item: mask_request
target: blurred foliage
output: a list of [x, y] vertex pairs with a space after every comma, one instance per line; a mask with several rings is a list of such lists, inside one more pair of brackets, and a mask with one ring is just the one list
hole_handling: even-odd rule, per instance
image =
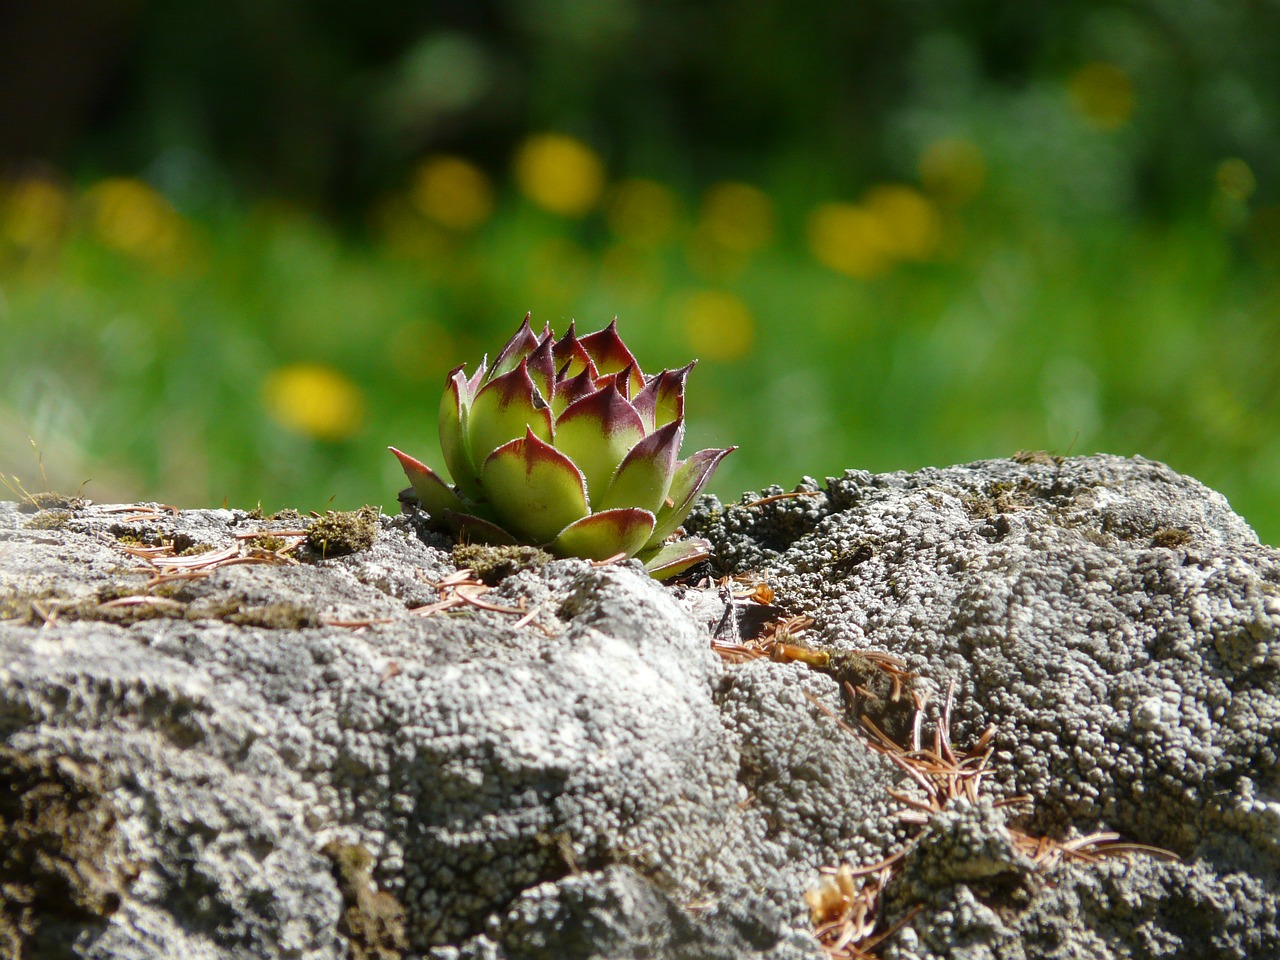
[[[351, 508], [368, 501], [390, 504], [403, 481], [386, 443], [429, 452], [444, 372], [499, 346], [531, 308], [535, 321], [594, 330], [615, 315], [646, 369], [702, 358], [690, 388], [689, 446], [741, 444], [716, 477], [722, 493], [846, 469], [907, 469], [1042, 448], [1061, 453], [1101, 450], [1158, 457], [1224, 491], [1267, 540], [1280, 540], [1280, 116], [1280, 9], [1274, 3], [1144, 2], [1065, 5], [596, 2], [561, 0], [359, 6], [299, 0], [120, 2], [99, 6], [93, 94], [52, 91], [23, 155], [0, 188], [0, 470], [39, 486], [33, 437], [52, 482], [101, 499], [149, 496], [177, 503]], [[68, 26], [53, 39], [83, 53], [88, 42]], [[0, 130], [22, 107], [0, 102]]]

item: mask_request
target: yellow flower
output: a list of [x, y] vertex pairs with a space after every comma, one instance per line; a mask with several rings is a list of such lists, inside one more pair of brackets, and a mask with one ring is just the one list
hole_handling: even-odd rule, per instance
[[652, 247], [661, 244], [672, 232], [676, 222], [678, 205], [674, 192], [667, 187], [652, 180], [642, 179], [629, 179], [620, 183], [611, 190], [606, 205], [606, 220], [609, 227], [617, 236], [637, 246]]
[[940, 215], [932, 203], [918, 191], [908, 186], [890, 184], [878, 186], [869, 191], [864, 202], [867, 208], [879, 222], [882, 241], [889, 256], [896, 259], [912, 261], [925, 261], [935, 253], [941, 240], [942, 224]]
[[435, 156], [427, 159], [418, 168], [410, 191], [411, 199], [424, 216], [451, 230], [464, 231], [473, 230], [488, 220], [492, 214], [494, 205], [493, 190], [488, 178], [482, 171], [467, 161], [453, 156]]
[[880, 218], [863, 206], [844, 202], [830, 202], [821, 205], [811, 213], [808, 223], [808, 238], [810, 249], [818, 261], [833, 270], [858, 279], [870, 279], [886, 273], [892, 266], [888, 244]]
[[604, 184], [604, 166], [598, 155], [582, 141], [561, 134], [540, 134], [529, 137], [519, 149], [515, 163], [515, 175], [521, 191], [536, 204], [549, 211], [567, 217], [582, 217], [591, 211], [599, 200]]
[[365, 404], [363, 395], [357, 386], [343, 374], [329, 367], [313, 363], [297, 363], [282, 367], [272, 372], [263, 384], [262, 396], [268, 415], [279, 424], [295, 432], [317, 439], [333, 441], [345, 439], [353, 435], [363, 423]]
[[95, 232], [106, 245], [144, 260], [162, 269], [177, 269], [184, 265], [189, 254], [186, 224], [165, 198], [147, 184], [133, 178], [108, 178], [92, 186], [85, 194], [91, 206]]
[[1121, 68], [1113, 64], [1102, 62], [1093, 62], [1083, 66], [1072, 75], [1068, 83], [1068, 90], [1071, 102], [1076, 111], [1094, 126], [1104, 130], [1116, 129], [1128, 121], [1134, 108], [1135, 96], [1132, 80]]
[[942, 238], [942, 220], [938, 209], [919, 191], [906, 185], [886, 184], [871, 189], [861, 204], [831, 202], [820, 205], [809, 217], [808, 234], [810, 249], [819, 262], [836, 271], [858, 279], [870, 279], [887, 273], [897, 261], [925, 261], [936, 253]]
[[751, 253], [766, 246], [773, 239], [775, 218], [772, 201], [762, 190], [744, 183], [724, 182], [709, 187], [703, 198], [699, 227], [700, 231], [719, 246], [739, 253]]
[[683, 302], [682, 315], [686, 338], [697, 356], [715, 361], [728, 362], [740, 359], [751, 351], [755, 336], [755, 321], [748, 307], [734, 295], [721, 290], [706, 290], [693, 293]]

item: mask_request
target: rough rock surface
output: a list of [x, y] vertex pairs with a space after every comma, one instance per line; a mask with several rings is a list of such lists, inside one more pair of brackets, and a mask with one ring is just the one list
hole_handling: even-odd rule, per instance
[[[306, 518], [52, 502], [0, 505], [0, 954], [19, 957], [206, 958], [820, 958], [804, 898], [825, 865], [870, 864], [905, 849], [880, 900], [880, 928], [907, 919], [876, 951], [888, 958], [1280, 957], [1280, 554], [1262, 545], [1219, 495], [1148, 460], [1034, 457], [907, 474], [845, 476], [724, 506], [708, 497], [689, 523], [714, 542], [717, 570], [762, 576], [777, 592], [771, 609], [712, 585], [659, 586], [637, 567], [528, 559], [488, 590], [456, 583], [448, 544], [414, 516]], [[910, 740], [917, 701], [931, 733], [952, 685], [951, 741], [964, 750], [995, 725], [981, 797], [910, 819], [913, 780], [855, 729], [862, 713], [900, 744]], [[824, 651], [829, 663], [721, 660], [709, 638], [750, 643], [763, 621], [803, 615], [815, 623], [787, 640]], [[1178, 854], [1035, 860], [1017, 838], [1066, 843], [1104, 830]], [[899, 658], [909, 670], [897, 700], [877, 653]]]
[[730, 568], [767, 568], [779, 598], [817, 621], [811, 642], [829, 651], [879, 649], [901, 658], [933, 697], [955, 682], [952, 740], [962, 746], [994, 724], [991, 797], [1031, 796], [1034, 805], [1015, 819], [1027, 833], [1061, 839], [1104, 831], [1176, 852], [1182, 863], [1139, 856], [1037, 876], [1009, 863], [1022, 878], [1018, 895], [966, 878], [957, 860], [989, 861], [991, 823], [1019, 811], [1016, 806], [960, 818], [951, 831], [931, 823], [889, 904], [900, 912], [916, 902], [926, 908], [882, 953], [887, 958], [1280, 957], [1277, 905], [1280, 863], [1280, 553], [1263, 545], [1220, 495], [1156, 462], [1102, 456], [1060, 459], [1041, 454], [907, 474], [873, 475], [855, 470], [828, 482], [823, 493], [724, 507], [708, 500], [690, 525], [712, 540], [718, 558]]

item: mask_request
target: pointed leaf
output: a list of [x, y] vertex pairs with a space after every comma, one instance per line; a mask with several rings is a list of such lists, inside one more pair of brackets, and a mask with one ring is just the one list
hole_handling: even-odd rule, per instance
[[535, 544], [550, 542], [565, 526], [589, 514], [584, 477], [568, 457], [536, 436], [529, 428], [525, 436], [498, 447], [485, 461], [481, 470], [481, 484], [505, 529]]
[[538, 341], [530, 325], [531, 311], [525, 317], [519, 329], [504, 346], [494, 363], [491, 377], [496, 378], [515, 369], [519, 363], [537, 347]]
[[596, 391], [594, 370], [588, 368], [582, 370], [578, 375], [572, 378], [559, 381], [556, 386], [551, 406], [554, 419], [559, 417], [573, 403]]
[[565, 334], [555, 342], [553, 353], [557, 367], [573, 356], [579, 343], [575, 330], [576, 322], [572, 320]]
[[683, 423], [678, 421], [669, 424], [639, 441], [626, 456], [606, 494], [598, 503], [593, 499], [593, 508], [598, 510], [628, 506], [637, 506], [657, 513], [664, 504], [677, 464], [679, 448], [683, 437]]
[[592, 381], [596, 380], [600, 375], [593, 360], [577, 340], [574, 340], [569, 350], [563, 356], [556, 352], [556, 361], [559, 365], [556, 381], [561, 382], [577, 376], [585, 371], [589, 371]]
[[653, 430], [673, 421], [681, 419], [683, 415], [685, 386], [688, 376], [696, 361], [676, 370], [665, 370], [650, 379], [639, 393], [635, 395], [633, 402], [649, 430]]
[[467, 425], [470, 410], [484, 365], [482, 361], [480, 372], [471, 381], [466, 378], [463, 365], [454, 368], [449, 375], [439, 408], [438, 425], [442, 455], [454, 482], [463, 493], [473, 498], [479, 495], [477, 471], [472, 458], [467, 439]]
[[[600, 374], [616, 373], [631, 365], [637, 372], [640, 368], [638, 363], [617, 333], [617, 317], [607, 327], [581, 338], [579, 342], [588, 355], [592, 358]], [[637, 390], [644, 386], [642, 376]]]
[[467, 511], [467, 506], [447, 484], [430, 468], [416, 459], [393, 447], [389, 447], [390, 452], [398, 459], [419, 501], [426, 512], [437, 519], [441, 518], [446, 511]]
[[549, 406], [552, 400], [556, 375], [553, 353], [553, 341], [549, 333], [539, 342], [538, 347], [527, 357], [528, 369], [540, 399]]
[[487, 361], [487, 354], [483, 356], [478, 368], [471, 378], [466, 381], [467, 395], [467, 404], [473, 402], [476, 395], [488, 372]]
[[621, 508], [594, 513], [567, 526], [549, 546], [552, 552], [562, 556], [573, 556], [594, 560], [602, 560], [623, 552], [630, 557], [643, 547], [654, 527], [655, 518], [653, 513], [639, 508]]
[[536, 405], [534, 384], [529, 374], [526, 360], [522, 359], [516, 368], [489, 381], [477, 394], [470, 410], [467, 423], [467, 439], [473, 460], [479, 467], [492, 452], [505, 443], [523, 436], [527, 428], [545, 441], [551, 438], [551, 413], [547, 407], [540, 408]]
[[625, 455], [644, 437], [643, 425], [639, 416], [615, 384], [594, 392], [570, 405], [555, 422], [555, 444], [557, 449], [572, 459], [585, 478], [591, 495], [597, 498], [603, 497]]
[[703, 538], [689, 538], [668, 542], [647, 550], [642, 550], [638, 557], [644, 564], [647, 571], [656, 579], [666, 579], [682, 572], [694, 564], [708, 557], [711, 549], [710, 543]]
[[691, 510], [697, 497], [722, 459], [737, 448], [732, 447], [723, 449], [705, 449], [697, 452], [677, 466], [668, 494], [669, 506], [665, 506], [659, 511], [657, 523], [654, 532], [646, 546], [652, 547], [658, 544], [675, 530]]
[[620, 371], [613, 373], [600, 375], [596, 378], [595, 385], [599, 389], [615, 382], [623, 396], [629, 399], [639, 394], [645, 385], [642, 375], [634, 364], [629, 364]]

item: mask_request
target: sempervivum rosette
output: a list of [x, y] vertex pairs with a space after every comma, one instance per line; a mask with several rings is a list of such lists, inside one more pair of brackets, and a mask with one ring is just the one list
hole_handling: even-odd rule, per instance
[[421, 505], [432, 517], [473, 540], [497, 544], [535, 544], [561, 556], [603, 559], [621, 554], [639, 558], [655, 577], [671, 576], [707, 555], [710, 547], [704, 540], [671, 538], [721, 460], [735, 448], [701, 450], [682, 461], [678, 456], [684, 432], [684, 388], [692, 365], [647, 376], [616, 332], [616, 320], [603, 330], [578, 338], [572, 326], [558, 341], [548, 326], [536, 336], [527, 318], [488, 369], [484, 360], [470, 379], [459, 366], [450, 373], [440, 409], [439, 428], [443, 457], [455, 484], [450, 486], [426, 465], [392, 447]]

